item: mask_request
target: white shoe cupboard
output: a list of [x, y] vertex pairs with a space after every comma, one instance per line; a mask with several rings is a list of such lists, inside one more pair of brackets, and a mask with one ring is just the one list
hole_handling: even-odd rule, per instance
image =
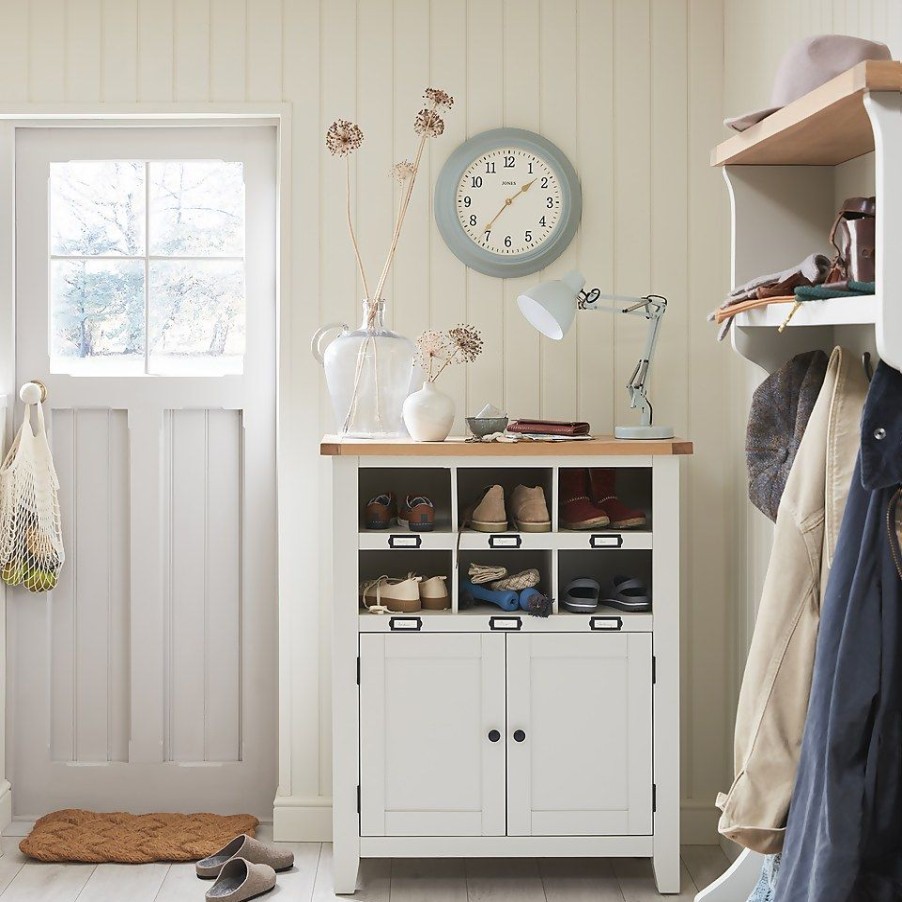
[[[511, 444], [368, 442], [325, 438], [320, 450], [332, 458], [333, 538], [333, 867], [336, 893], [354, 893], [360, 857], [628, 856], [652, 858], [658, 889], [666, 894], [679, 892], [679, 609], [680, 563], [679, 462], [693, 447], [682, 440], [640, 442], [598, 438], [584, 442]], [[546, 619], [483, 605], [459, 611], [459, 581], [471, 562], [502, 564], [511, 572], [534, 567], [541, 572], [540, 589], [557, 600], [571, 578], [590, 575], [603, 584], [617, 573], [640, 578], [652, 591], [652, 611], [638, 614], [601, 606], [592, 614], [572, 614], [556, 604]], [[560, 470], [603, 466], [617, 471], [617, 491], [626, 504], [646, 510], [647, 525], [639, 530], [559, 530], [557, 515]], [[553, 523], [550, 533], [487, 533], [456, 529], [463, 511], [486, 486], [497, 482], [509, 493], [516, 484], [543, 485]], [[408, 573], [447, 576], [452, 609], [380, 616], [359, 609], [358, 582], [383, 575], [404, 576]], [[385, 492], [425, 494], [436, 504], [435, 531], [416, 533], [394, 526], [386, 530], [365, 530], [362, 513], [368, 499]]]

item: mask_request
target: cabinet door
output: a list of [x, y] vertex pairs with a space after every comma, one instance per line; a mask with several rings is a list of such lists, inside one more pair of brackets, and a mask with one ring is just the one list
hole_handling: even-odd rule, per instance
[[652, 702], [650, 634], [635, 633], [614, 635], [578, 634], [512, 635], [508, 637], [508, 835], [637, 835], [652, 833]]
[[503, 835], [505, 830], [505, 636], [488, 634], [395, 635], [390, 633], [361, 635], [360, 717], [361, 721], [361, 836], [460, 836]]

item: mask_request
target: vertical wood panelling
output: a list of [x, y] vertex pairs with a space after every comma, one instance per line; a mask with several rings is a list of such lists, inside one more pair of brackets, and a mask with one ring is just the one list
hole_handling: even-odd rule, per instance
[[145, 102], [156, 101], [166, 102], [173, 100], [174, 56], [174, 0], [139, 0], [138, 71], [138, 89], [137, 100]]
[[[394, 41], [398, 51], [394, 56], [394, 137], [395, 157], [412, 159], [419, 138], [413, 131], [413, 122], [418, 110], [423, 107], [422, 93], [429, 85], [429, 26], [430, 4], [421, 0], [394, 0]], [[415, 337], [429, 326], [428, 275], [430, 231], [425, 227], [430, 215], [430, 194], [433, 183], [429, 166], [429, 155], [424, 152], [419, 178], [409, 204], [405, 229], [401, 237], [394, 267], [392, 307], [392, 322], [406, 334]], [[427, 141], [444, 141], [444, 135]]]
[[[358, 123], [364, 131], [364, 147], [356, 158], [357, 191], [355, 209], [359, 244], [370, 293], [374, 292], [392, 233], [397, 200], [400, 196], [401, 186], [395, 184], [390, 170], [397, 158], [410, 157], [412, 141], [410, 137], [396, 151], [394, 130], [386, 125], [393, 117], [393, 55], [385, 52], [386, 46], [392, 46], [394, 23], [392, 0], [372, 0], [359, 6], [356, 35], [357, 57], [357, 85]], [[393, 278], [389, 278], [383, 291], [392, 318], [396, 309]], [[365, 295], [362, 281], [358, 276], [356, 286], [356, 297], [361, 300]], [[353, 257], [347, 254], [348, 265], [353, 267]], [[407, 106], [412, 108], [413, 97], [407, 99]], [[343, 237], [349, 252], [347, 235]]]
[[34, 102], [62, 102], [65, 98], [66, 42], [66, 8], [64, 0], [32, 0], [28, 3], [29, 15], [28, 55], [29, 67], [29, 90], [28, 99]]
[[[282, 0], [249, 0], [247, 14], [247, 99], [251, 101], [274, 101], [282, 98], [282, 67], [283, 37]], [[289, 45], [289, 53], [298, 53], [297, 45]]]
[[138, 0], [104, 0], [103, 5], [103, 100], [107, 102], [134, 102], [137, 92], [138, 75], [137, 70], [137, 44]]
[[240, 420], [240, 412], [232, 410], [212, 410], [207, 413], [208, 426], [205, 467], [206, 479], [207, 533], [204, 562], [207, 597], [204, 634], [205, 642], [205, 756], [208, 761], [238, 761], [240, 748], [241, 604], [241, 443], [243, 431]]
[[[503, 122], [505, 126], [541, 132], [542, 88], [540, 57], [542, 44], [541, 0], [504, 0], [504, 17], [506, 49], [503, 59]], [[541, 279], [541, 274], [537, 273], [523, 278], [505, 280], [503, 284], [502, 310], [503, 314], [503, 347], [519, 349], [517, 354], [504, 354], [504, 395], [506, 407], [511, 416], [535, 416], [541, 408], [542, 394], [542, 365], [541, 336], [521, 315], [516, 303], [517, 296]]]
[[28, 100], [30, 79], [29, 46], [29, 6], [25, 3], [7, 4], [3, 12], [3, 27], [0, 31], [0, 98], [7, 103], [20, 103]]
[[[173, 66], [174, 100], [184, 102], [210, 100], [210, 0], [175, 0], [174, 5], [174, 59]], [[243, 65], [243, 60], [238, 63]]]
[[[466, 0], [467, 40], [467, 88], [464, 110], [457, 110], [454, 115], [466, 114], [468, 137], [499, 126], [503, 116], [503, 60], [507, 46], [504, 33], [504, 12], [502, 0]], [[488, 401], [505, 408], [503, 355], [500, 351], [503, 329], [503, 286], [501, 281], [467, 269], [467, 321], [482, 330], [487, 349], [476, 362], [468, 366], [467, 406], [469, 412], [475, 413]]]
[[58, 583], [52, 594], [47, 596], [52, 603], [47, 606], [49, 641], [48, 681], [50, 697], [50, 758], [54, 761], [76, 761], [75, 738], [76, 709], [75, 704], [75, 651], [74, 647], [79, 523], [77, 519], [76, 492], [76, 444], [75, 439], [77, 412], [72, 410], [62, 410], [54, 413], [48, 430], [60, 485], [59, 500], [61, 511], [69, 514], [62, 516], [63, 541], [70, 560], [61, 570]]
[[205, 696], [206, 648], [205, 633], [208, 587], [206, 582], [207, 418], [203, 410], [176, 410], [168, 414], [164, 448], [168, 448], [169, 515], [166, 519], [169, 560], [168, 612], [169, 684], [168, 700], [168, 760], [179, 762], [205, 761]]
[[246, 99], [246, 35], [248, 10], [245, 0], [211, 0], [210, 9], [210, 98], [214, 101], [240, 101]]
[[[580, 2], [576, 50], [579, 66], [577, 76], [578, 94], [577, 98], [579, 163], [583, 196], [583, 217], [577, 239], [582, 270], [590, 284], [613, 290], [615, 219], [613, 205], [615, 173], [614, 158], [613, 99], [614, 71], [613, 0], [597, 0], [591, 3]], [[613, 428], [614, 392], [622, 390], [619, 380], [612, 379], [612, 362], [614, 350], [614, 316], [606, 313], [580, 316], [577, 333], [579, 398], [577, 414], [579, 419], [588, 420], [597, 431], [610, 432]], [[586, 168], [591, 168], [593, 177], [586, 177]]]
[[102, 0], [68, 0], [67, 5], [66, 63], [65, 84], [66, 99], [70, 101], [97, 101], [101, 99], [101, 69], [102, 63], [101, 42], [104, 29], [102, 22]]
[[[615, 181], [613, 201], [616, 219], [614, 288], [616, 292], [631, 295], [643, 294], [650, 283], [651, 267], [649, 236], [651, 221], [650, 149], [651, 145], [650, 73], [651, 67], [650, 12], [648, 0], [616, 0], [614, 20], [615, 74], [614, 108], [615, 134]], [[614, 379], [625, 383], [641, 352], [647, 329], [645, 321], [636, 317], [617, 315], [614, 324]], [[621, 390], [614, 394], [615, 423], [635, 423], [635, 413], [629, 410], [627, 393]]]
[[[571, 160], [577, 160], [577, 57], [575, 51], [575, 37], [577, 33], [577, 0], [544, 0], [541, 6], [539, 67], [542, 74], [541, 130], [551, 137]], [[572, 420], [576, 418], [578, 392], [577, 385], [577, 326], [560, 341], [542, 339], [542, 414], [553, 419]], [[558, 278], [577, 266], [576, 249], [578, 244], [574, 241], [544, 274], [542, 278]], [[520, 316], [516, 310], [510, 310], [507, 314]]]

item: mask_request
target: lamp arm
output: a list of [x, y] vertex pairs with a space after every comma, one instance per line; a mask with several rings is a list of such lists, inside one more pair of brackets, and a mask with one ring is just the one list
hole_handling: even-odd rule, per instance
[[[667, 309], [667, 299], [659, 295], [650, 295], [642, 297], [615, 295], [602, 295], [598, 288], [580, 292], [578, 303], [579, 309], [592, 310], [602, 310], [606, 312], [640, 316], [648, 320], [649, 324], [644, 351], [633, 371], [627, 384], [627, 388], [630, 395], [630, 408], [640, 410], [641, 426], [651, 426], [653, 417], [653, 410], [647, 396], [647, 385], [657, 344], [661, 321]], [[611, 301], [610, 306], [598, 306], [600, 300]], [[623, 302], [630, 306], [622, 307]]]

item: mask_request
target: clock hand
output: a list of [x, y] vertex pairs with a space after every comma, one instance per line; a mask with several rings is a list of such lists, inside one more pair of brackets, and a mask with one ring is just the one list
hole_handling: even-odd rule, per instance
[[509, 205], [510, 206], [519, 195], [526, 192], [537, 179], [533, 179], [533, 180], [525, 184], [516, 192], [507, 198], [505, 200], [503, 205], [495, 216], [485, 227], [483, 231], [490, 231], [495, 222]]

